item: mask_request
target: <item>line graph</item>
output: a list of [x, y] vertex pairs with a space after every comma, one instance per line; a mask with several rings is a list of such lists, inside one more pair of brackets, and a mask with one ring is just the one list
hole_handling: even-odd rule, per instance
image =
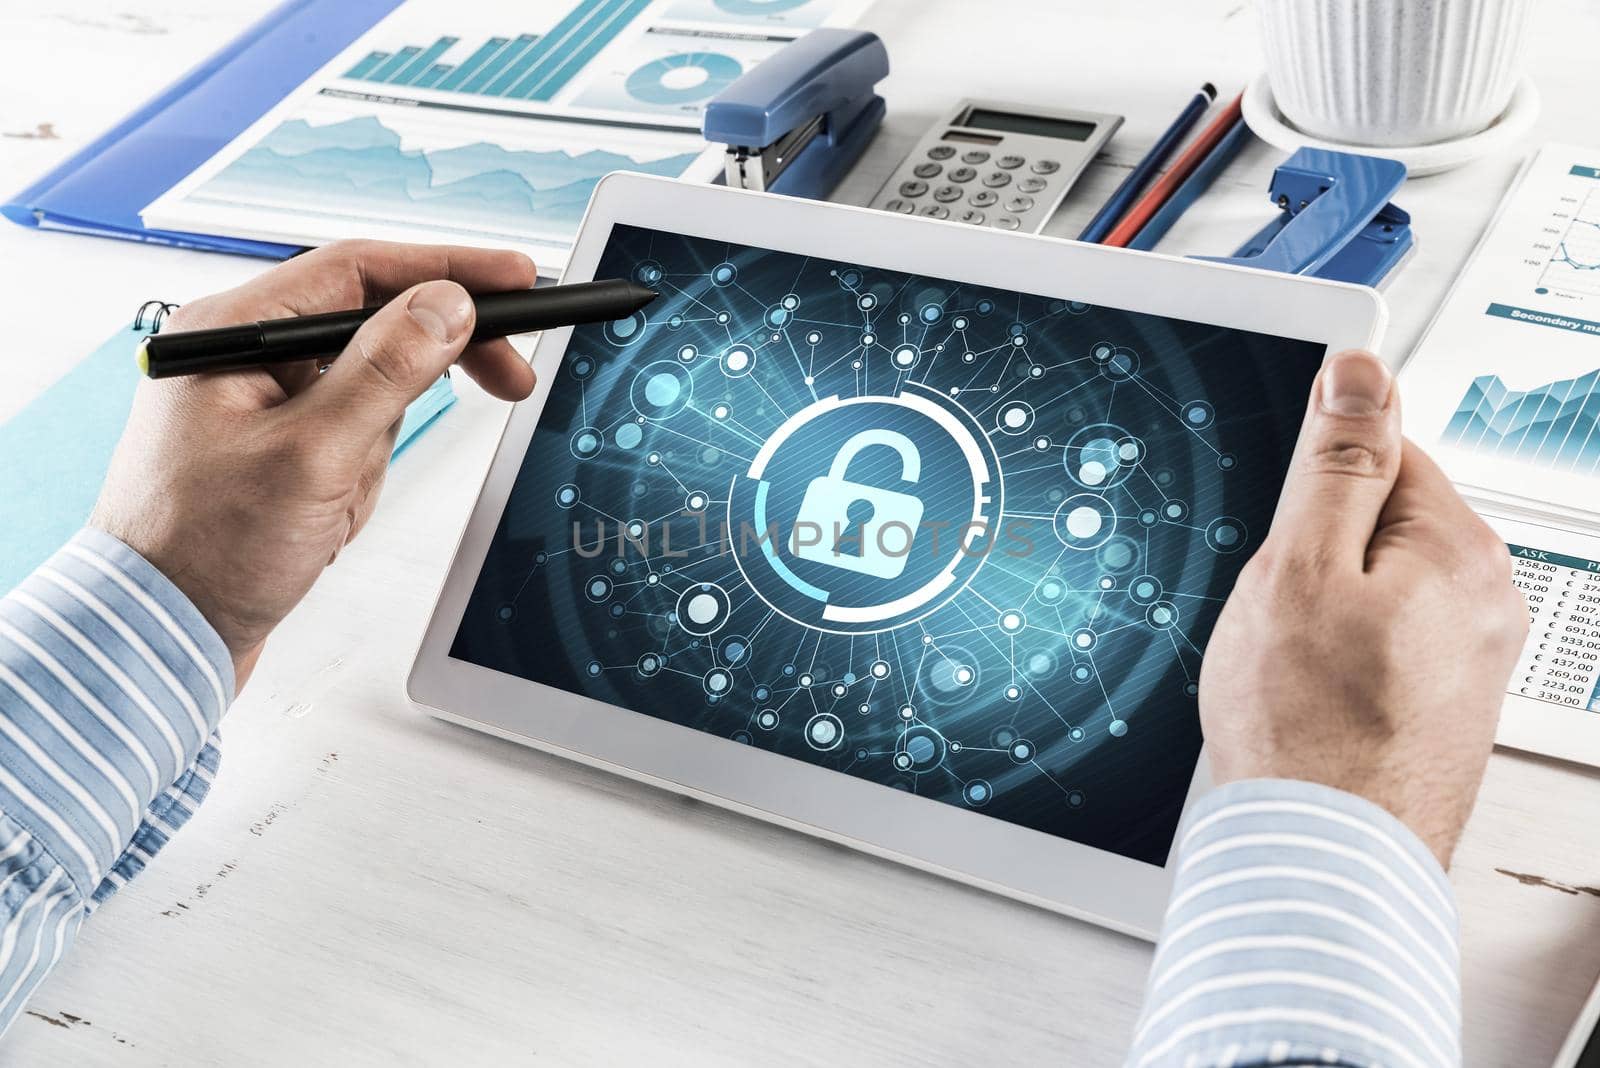
[[1600, 297], [1600, 186], [1591, 189], [1569, 223], [1565, 233], [1550, 256], [1538, 283], [1539, 291], [1553, 291]]

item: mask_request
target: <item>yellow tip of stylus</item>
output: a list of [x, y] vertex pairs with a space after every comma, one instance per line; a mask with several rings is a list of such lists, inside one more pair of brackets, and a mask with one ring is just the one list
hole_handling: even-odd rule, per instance
[[141, 342], [136, 352], [136, 362], [141, 374], [148, 375], [149, 371], [149, 359], [147, 350], [148, 340]]

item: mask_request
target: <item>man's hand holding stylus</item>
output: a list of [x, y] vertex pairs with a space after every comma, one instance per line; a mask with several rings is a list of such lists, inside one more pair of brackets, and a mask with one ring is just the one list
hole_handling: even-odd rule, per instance
[[90, 524], [117, 536], [171, 578], [214, 626], [233, 655], [237, 685], [243, 687], [269, 634], [371, 516], [405, 408], [455, 363], [495, 397], [514, 401], [530, 395], [534, 372], [504, 339], [467, 345], [475, 318], [468, 292], [530, 288], [536, 281], [535, 265], [521, 253], [348, 241], [300, 256], [239, 288], [184, 305], [167, 323], [171, 330], [188, 330], [388, 303], [323, 375], [313, 362], [142, 383]]

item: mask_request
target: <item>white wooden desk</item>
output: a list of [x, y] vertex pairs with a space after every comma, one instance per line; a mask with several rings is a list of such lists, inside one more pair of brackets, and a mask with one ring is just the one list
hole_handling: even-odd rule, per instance
[[[1146, 945], [417, 716], [403, 699], [402, 680], [505, 413], [470, 392], [394, 470], [376, 521], [284, 626], [226, 722], [224, 770], [209, 802], [151, 869], [100, 912], [0, 1047], [0, 1065], [482, 1065], [552, 1063], [1119, 1063], [1137, 1011], [1149, 955]], [[1202, 80], [1233, 93], [1258, 66], [1253, 14], [1242, 0], [1165, 0], [1157, 2], [882, 0], [865, 21], [888, 42], [890, 122], [838, 196], [862, 204], [927, 123], [957, 95], [984, 95], [1127, 114], [1127, 124], [1067, 203], [1051, 232], [1072, 236]], [[1536, 1068], [1548, 1063], [1600, 966], [1600, 776], [1572, 768], [1499, 753], [1452, 872], [1464, 918], [1468, 1064]], [[0, 8], [0, 183], [15, 187], [66, 155], [267, 8], [268, 0], [54, 0]], [[255, 261], [36, 232], [0, 225], [1, 419], [25, 403], [153, 296], [178, 301], [236, 283], [263, 268]], [[1392, 360], [1408, 352], [1513, 172], [1516, 154], [1408, 185], [1400, 202], [1414, 214], [1420, 251], [1390, 288]], [[1600, 13], [1589, 0], [1547, 0], [1531, 61], [1544, 93], [1544, 116], [1533, 138], [1600, 142], [1591, 82]], [[1269, 215], [1265, 183], [1281, 154], [1257, 142], [1171, 234], [1163, 250], [1227, 252]]]

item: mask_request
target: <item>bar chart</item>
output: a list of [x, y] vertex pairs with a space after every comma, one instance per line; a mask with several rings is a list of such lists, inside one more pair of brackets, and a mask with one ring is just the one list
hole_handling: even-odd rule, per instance
[[428, 45], [409, 45], [390, 51], [372, 51], [343, 74], [347, 79], [396, 87], [433, 90], [547, 103], [648, 6], [651, 0], [581, 0], [547, 32], [489, 37], [458, 62], [446, 61], [462, 40], [457, 36], [442, 35]]

